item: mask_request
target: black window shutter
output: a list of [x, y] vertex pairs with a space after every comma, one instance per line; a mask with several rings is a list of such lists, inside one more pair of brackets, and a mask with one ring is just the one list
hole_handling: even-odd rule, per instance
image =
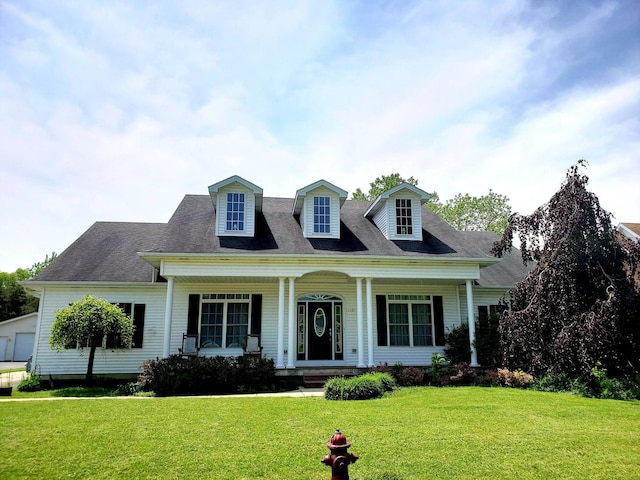
[[376, 295], [377, 326], [378, 346], [388, 346], [387, 335], [387, 318], [386, 295]]
[[133, 321], [134, 329], [133, 344], [133, 348], [142, 348], [143, 344], [145, 312], [146, 308], [146, 304], [135, 304], [133, 308]]
[[198, 334], [198, 329], [200, 309], [200, 294], [190, 294], [189, 297], [188, 307], [187, 330], [187, 334]]
[[261, 328], [262, 306], [262, 294], [253, 294], [251, 297], [251, 333], [257, 335], [261, 335]]
[[443, 300], [443, 296], [434, 296], [433, 299], [434, 315], [434, 319], [435, 341], [436, 346], [444, 346], [446, 343], [445, 338], [444, 323]]

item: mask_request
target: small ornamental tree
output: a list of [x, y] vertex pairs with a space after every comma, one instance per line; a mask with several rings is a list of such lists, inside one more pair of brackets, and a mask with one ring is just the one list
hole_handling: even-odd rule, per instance
[[93, 368], [96, 349], [104, 347], [111, 349], [120, 349], [129, 348], [132, 343], [134, 329], [132, 319], [125, 314], [119, 307], [104, 300], [88, 295], [81, 300], [72, 303], [67, 307], [56, 312], [49, 342], [52, 347], [58, 351], [64, 349], [89, 348], [89, 356], [85, 383], [90, 384], [92, 380]]
[[555, 373], [588, 380], [592, 369], [599, 361], [611, 376], [636, 375], [640, 370], [640, 296], [632, 279], [640, 267], [640, 247], [638, 243], [624, 249], [618, 241], [611, 223], [611, 215], [602, 209], [596, 196], [586, 189], [588, 178], [578, 171], [586, 162], [581, 160], [568, 170], [565, 181], [558, 192], [546, 203], [529, 216], [511, 214], [503, 238], [494, 245], [493, 253], [499, 256], [510, 249], [515, 236], [519, 239], [524, 264], [533, 263], [535, 269], [512, 290], [508, 309], [501, 315], [500, 330], [504, 365], [512, 370], [522, 369], [537, 375]]

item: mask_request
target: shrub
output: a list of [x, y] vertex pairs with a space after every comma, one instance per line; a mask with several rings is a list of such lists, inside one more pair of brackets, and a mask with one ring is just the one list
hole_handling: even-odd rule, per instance
[[497, 372], [502, 385], [511, 387], [516, 388], [527, 388], [533, 383], [535, 379], [532, 375], [521, 370], [510, 371], [510, 370], [505, 368], [503, 369], [498, 369]]
[[451, 384], [456, 385], [470, 385], [474, 384], [477, 377], [476, 369], [470, 367], [468, 363], [459, 363], [451, 366], [451, 370], [453, 373], [449, 378]]
[[422, 385], [424, 381], [424, 371], [416, 367], [406, 367], [400, 362], [396, 362], [390, 369], [386, 363], [382, 366], [376, 368], [372, 371], [382, 372], [383, 373], [389, 372], [398, 386], [413, 386]]
[[394, 380], [387, 374], [380, 372], [373, 372], [350, 378], [336, 377], [329, 379], [325, 384], [325, 398], [328, 400], [363, 400], [382, 397], [386, 391], [391, 391], [395, 386]]
[[41, 390], [41, 384], [39, 375], [32, 371], [32, 372], [20, 382], [17, 387], [18, 391], [28, 392], [32, 392]]
[[446, 361], [446, 357], [439, 353], [434, 353], [431, 358], [431, 368], [429, 372], [431, 380], [430, 384], [439, 385], [444, 385], [446, 377], [445, 375]]
[[635, 383], [616, 378], [612, 378], [608, 377], [606, 369], [602, 368], [601, 363], [597, 362], [596, 366], [592, 368], [591, 374], [593, 378], [592, 387], [593, 396], [600, 398], [607, 399], [625, 400], [640, 399], [640, 383], [637, 378]]
[[588, 394], [589, 390], [586, 384], [581, 380], [576, 378], [572, 378], [565, 374], [561, 373], [562, 374], [549, 374], [539, 378], [532, 384], [532, 388], [537, 391], [554, 392], [567, 392], [582, 396], [589, 396]]
[[477, 351], [478, 360], [479, 364], [488, 367], [494, 367], [502, 364], [502, 356], [499, 330], [500, 316], [494, 313], [488, 316], [480, 316], [477, 323], [475, 346]]
[[263, 390], [275, 384], [275, 366], [273, 360], [264, 358], [232, 357], [217, 356], [213, 357], [192, 357], [184, 358], [177, 354], [166, 358], [146, 361], [142, 366], [142, 373], [139, 377], [139, 383], [144, 390], [152, 390], [158, 395], [195, 394], [229, 393], [240, 391], [256, 391]]
[[444, 349], [444, 353], [446, 358], [451, 364], [462, 363], [462, 362], [469, 363], [471, 359], [471, 351], [469, 343], [469, 333], [468, 324], [464, 323], [448, 332], [445, 337], [446, 345]]

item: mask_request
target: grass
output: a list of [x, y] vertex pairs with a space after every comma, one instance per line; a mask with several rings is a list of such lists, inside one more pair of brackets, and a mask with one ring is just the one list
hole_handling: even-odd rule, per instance
[[96, 398], [87, 400], [25, 401], [0, 403], [0, 438], [5, 439], [0, 467], [0, 478], [122, 478], [327, 479], [331, 470], [320, 463], [335, 427], [341, 429], [352, 444], [350, 450], [361, 458], [349, 468], [352, 480], [465, 479], [543, 478], [556, 479], [640, 479], [640, 403], [590, 399], [570, 395], [496, 388], [463, 388], [407, 388], [379, 400], [334, 402], [318, 398]]

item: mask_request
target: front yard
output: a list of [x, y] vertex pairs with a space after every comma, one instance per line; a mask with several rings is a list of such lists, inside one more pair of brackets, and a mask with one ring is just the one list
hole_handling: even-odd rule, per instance
[[183, 398], [97, 398], [77, 400], [43, 400], [0, 402], [0, 433], [3, 443], [0, 478], [29, 478], [290, 479], [329, 479], [331, 470], [319, 462], [329, 451], [325, 446], [336, 428], [340, 428], [352, 444], [350, 450], [361, 458], [349, 469], [352, 480], [399, 480], [436, 478], [469, 479], [541, 478], [622, 479], [640, 478], [640, 403], [590, 399], [568, 395], [500, 388], [404, 388], [380, 400], [338, 402], [315, 398]]

